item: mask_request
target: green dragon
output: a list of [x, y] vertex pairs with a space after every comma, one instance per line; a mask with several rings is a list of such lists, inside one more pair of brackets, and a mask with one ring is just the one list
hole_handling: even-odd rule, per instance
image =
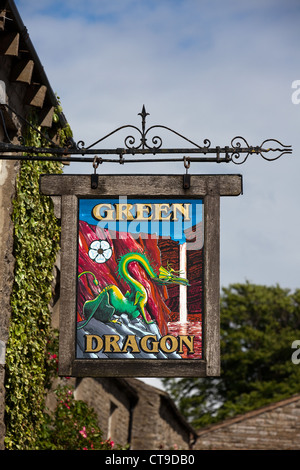
[[[143, 268], [149, 277], [158, 284], [175, 284], [189, 285], [188, 280], [177, 276], [180, 272], [176, 271], [168, 266], [168, 270], [160, 265], [157, 275], [144, 253], [134, 252], [136, 253], [127, 253], [120, 258], [118, 265], [118, 273], [121, 278], [128, 283], [131, 289], [124, 294], [121, 291], [116, 285], [109, 285], [103, 288], [96, 298], [85, 302], [83, 308], [83, 314], [86, 320], [79, 328], [83, 327], [89, 322], [92, 317], [105, 323], [117, 321], [112, 319], [113, 315], [119, 315], [126, 313], [131, 320], [141, 315], [145, 323], [150, 324], [153, 320], [148, 321], [146, 317], [145, 308], [148, 298], [147, 292], [144, 286], [134, 278], [129, 272], [128, 267], [131, 262], [138, 262]], [[90, 274], [94, 277], [93, 281], [96, 287], [99, 283], [94, 274], [89, 271], [85, 271], [78, 275], [78, 278], [85, 274]]]

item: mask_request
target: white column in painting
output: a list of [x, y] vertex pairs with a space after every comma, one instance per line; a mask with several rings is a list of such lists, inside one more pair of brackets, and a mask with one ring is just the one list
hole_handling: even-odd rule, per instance
[[[183, 285], [179, 285], [179, 309], [180, 323], [186, 323], [187, 321], [187, 286]], [[179, 245], [180, 249], [179, 256], [179, 263], [180, 277], [187, 278], [187, 265], [186, 246], [186, 242]]]

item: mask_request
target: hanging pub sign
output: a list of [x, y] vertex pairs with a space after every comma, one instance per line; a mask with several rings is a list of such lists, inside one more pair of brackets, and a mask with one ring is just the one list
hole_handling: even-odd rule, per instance
[[97, 185], [92, 185], [90, 175], [42, 175], [41, 180], [41, 193], [51, 196], [59, 196], [61, 201], [61, 267], [59, 375], [65, 376], [182, 377], [186, 376], [203, 377], [220, 375], [219, 307], [220, 299], [219, 265], [220, 197], [242, 194], [242, 179], [240, 175], [191, 175], [189, 188], [184, 188], [181, 175], [97, 175]]

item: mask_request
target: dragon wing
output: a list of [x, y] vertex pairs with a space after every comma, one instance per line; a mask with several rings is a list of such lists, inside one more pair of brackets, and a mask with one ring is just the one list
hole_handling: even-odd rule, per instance
[[115, 311], [114, 307], [110, 305], [109, 300], [109, 296], [107, 291], [102, 291], [96, 298], [92, 300], [86, 301], [83, 307], [83, 312], [85, 317], [89, 320], [93, 317], [98, 320], [104, 323], [110, 321]]

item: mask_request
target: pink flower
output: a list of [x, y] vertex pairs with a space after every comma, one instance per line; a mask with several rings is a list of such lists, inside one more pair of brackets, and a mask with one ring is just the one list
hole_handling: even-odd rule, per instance
[[85, 438], [87, 438], [86, 427], [85, 426], [78, 432]]
[[111, 438], [108, 438], [105, 442], [111, 446], [112, 449], [114, 446], [114, 441], [111, 440]]

